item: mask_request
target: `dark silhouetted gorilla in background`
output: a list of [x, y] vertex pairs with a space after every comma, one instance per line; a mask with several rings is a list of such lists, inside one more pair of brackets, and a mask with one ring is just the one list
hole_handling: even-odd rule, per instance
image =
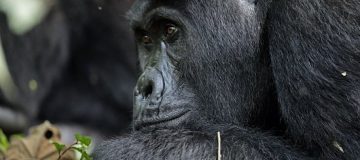
[[[2, 108], [9, 108], [25, 114], [29, 122], [48, 120], [55, 123], [79, 125], [94, 129], [105, 134], [119, 133], [128, 127], [131, 120], [132, 110], [132, 93], [136, 80], [136, 63], [135, 42], [125, 17], [125, 13], [132, 2], [128, 0], [59, 0], [54, 4], [42, 22], [23, 35], [15, 35], [8, 28], [6, 17], [2, 15], [0, 21], [0, 34], [6, 58], [11, 75], [16, 86], [17, 93], [12, 96], [1, 96]], [[5, 118], [0, 128], [16, 131], [23, 128], [25, 124], [8, 123]], [[35, 89], [28, 86], [32, 83], [36, 83]]]
[[[125, 15], [131, 1], [127, 0], [105, 0], [101, 1], [95, 0], [62, 0], [59, 1], [65, 15], [70, 34], [70, 61], [63, 77], [59, 83], [54, 86], [51, 92], [42, 105], [40, 114], [40, 118], [44, 120], [48, 119], [57, 122], [61, 122], [68, 123], [73, 122], [92, 127], [99, 130], [114, 133], [121, 131], [129, 125], [131, 118], [133, 85], [135, 85], [136, 79], [136, 57], [134, 39], [130, 31]], [[58, 116], [60, 108], [68, 116]]]
[[137, 38], [140, 66], [142, 73], [135, 88], [134, 127], [133, 132], [102, 144], [95, 153], [95, 159], [107, 160], [120, 159], [215, 159], [217, 155], [217, 131], [221, 131], [221, 149], [222, 159], [359, 159], [360, 153], [360, 1], [355, 0], [197, 0], [137, 0], [130, 11], [129, 16]]
[[[0, 99], [1, 105], [0, 127], [6, 131], [18, 131], [24, 129], [28, 124], [30, 120], [33, 121], [36, 117], [40, 106], [42, 102], [48, 94], [55, 81], [59, 79], [64, 67], [65, 67], [69, 57], [68, 46], [69, 34], [65, 20], [64, 14], [58, 6], [53, 6], [51, 10], [41, 23], [36, 26], [30, 31], [22, 35], [17, 35], [12, 32], [9, 27], [7, 17], [1, 12], [0, 19], [0, 34], [5, 57], [10, 74], [8, 80], [14, 82], [8, 82], [9, 86], [8, 89], [2, 86]], [[14, 110], [14, 115], [23, 116], [27, 118], [24, 122], [20, 123], [16, 121], [7, 120], [6, 117], [12, 117], [10, 114], [3, 111], [8, 109]], [[35, 83], [36, 86], [30, 87], [30, 83]]]

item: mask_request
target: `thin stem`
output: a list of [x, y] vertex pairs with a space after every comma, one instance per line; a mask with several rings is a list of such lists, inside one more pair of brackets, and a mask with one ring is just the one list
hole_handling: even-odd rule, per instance
[[64, 156], [66, 152], [67, 152], [73, 148], [74, 146], [78, 144], [78, 141], [77, 141], [71, 145], [62, 152], [61, 151], [61, 155], [59, 152], [59, 156], [57, 160], [61, 160], [62, 156]]
[[218, 146], [218, 160], [221, 160], [221, 137], [220, 132], [217, 132], [217, 136]]

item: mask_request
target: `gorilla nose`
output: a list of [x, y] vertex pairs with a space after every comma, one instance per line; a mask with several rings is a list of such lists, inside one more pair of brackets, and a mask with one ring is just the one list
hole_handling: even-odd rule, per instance
[[139, 100], [144, 101], [141, 103], [147, 103], [148, 106], [155, 106], [159, 105], [163, 92], [164, 88], [164, 84], [163, 79], [161, 74], [158, 70], [154, 69], [152, 69], [143, 73], [139, 79], [139, 80], [136, 87], [135, 96], [141, 98], [137, 100]]

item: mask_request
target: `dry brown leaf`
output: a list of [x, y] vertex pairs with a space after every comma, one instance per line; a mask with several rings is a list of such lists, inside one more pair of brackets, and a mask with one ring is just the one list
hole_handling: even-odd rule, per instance
[[[31, 128], [29, 136], [23, 139], [11, 139], [10, 146], [5, 156], [7, 160], [57, 160], [58, 156], [58, 153], [52, 142], [60, 142], [61, 137], [60, 130], [51, 124], [51, 123], [47, 121], [42, 124], [38, 126]], [[75, 160], [75, 153], [72, 151], [68, 151], [60, 160]]]
[[0, 160], [4, 160], [4, 156], [0, 151]]

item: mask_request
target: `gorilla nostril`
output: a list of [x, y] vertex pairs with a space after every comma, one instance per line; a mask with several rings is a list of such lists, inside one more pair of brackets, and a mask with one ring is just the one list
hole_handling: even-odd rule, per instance
[[151, 82], [149, 82], [145, 87], [143, 91], [143, 96], [146, 98], [150, 97], [152, 93], [154, 88], [153, 87], [153, 83]]
[[135, 89], [135, 96], [140, 96], [142, 100], [142, 103], [155, 103], [156, 100], [156, 104], [162, 96], [162, 95], [164, 88], [164, 82], [162, 74], [158, 70], [154, 69], [147, 69], [139, 78], [137, 85]]

